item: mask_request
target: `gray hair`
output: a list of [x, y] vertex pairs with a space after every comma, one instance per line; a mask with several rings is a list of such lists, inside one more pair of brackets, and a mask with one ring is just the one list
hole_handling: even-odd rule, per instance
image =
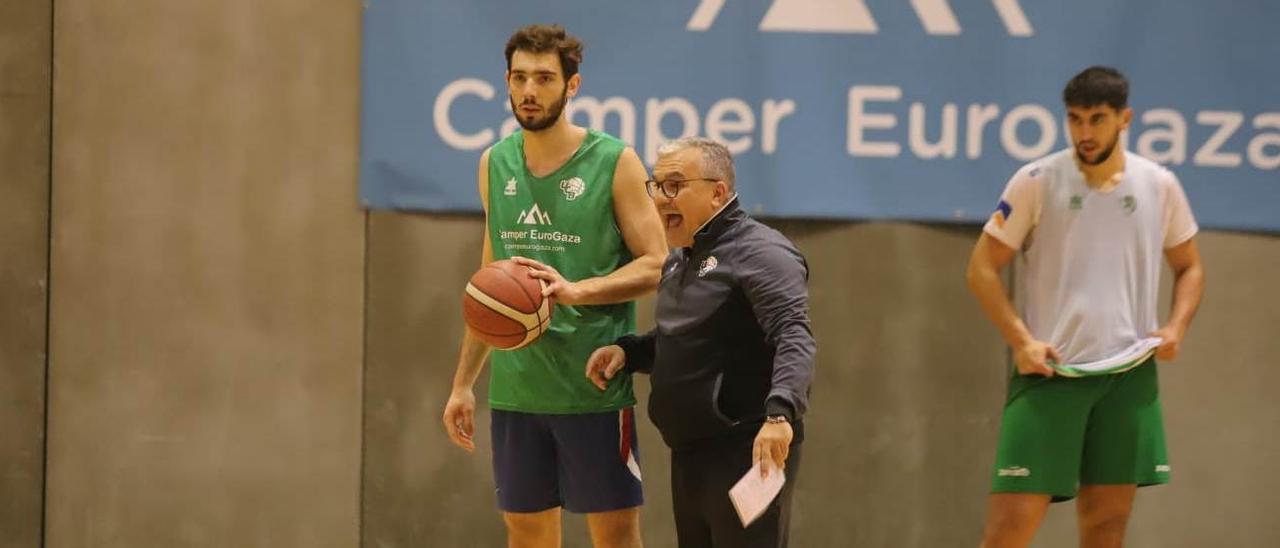
[[701, 154], [701, 166], [704, 178], [721, 180], [726, 183], [730, 192], [735, 192], [735, 172], [731, 152], [722, 144], [710, 138], [696, 137], [686, 137], [663, 143], [657, 151], [660, 157], [690, 148], [696, 148]]

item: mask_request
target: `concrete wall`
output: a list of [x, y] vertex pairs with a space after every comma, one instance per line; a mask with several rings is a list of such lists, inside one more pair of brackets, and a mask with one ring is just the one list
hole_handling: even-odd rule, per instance
[[53, 267], [47, 545], [51, 547], [350, 547], [358, 544], [358, 521], [363, 315], [363, 217], [356, 198], [359, 3], [278, 1], [58, 0], [55, 21]]
[[32, 548], [40, 546], [43, 488], [48, 248], [51, 26], [51, 0], [0, 3], [0, 166], [4, 166], [0, 176], [0, 548]]
[[[978, 229], [896, 224], [774, 222], [798, 244], [810, 260], [814, 329], [819, 342], [818, 372], [794, 519], [794, 546], [936, 547], [977, 545], [1004, 391], [1006, 350], [963, 285], [963, 269]], [[478, 416], [480, 449], [471, 456], [449, 445], [438, 422], [455, 364], [460, 325], [458, 303], [460, 289], [479, 261], [480, 218], [374, 213], [370, 220], [364, 546], [502, 546], [504, 531], [492, 497], [487, 411]], [[1131, 527], [1130, 547], [1268, 546], [1280, 542], [1280, 531], [1269, 514], [1280, 498], [1266, 471], [1280, 454], [1280, 443], [1267, 434], [1280, 426], [1280, 411], [1271, 394], [1277, 375], [1272, 363], [1279, 351], [1280, 293], [1263, 273], [1280, 271], [1280, 237], [1207, 233], [1200, 240], [1209, 271], [1210, 288], [1181, 360], [1162, 366], [1162, 384], [1175, 476], [1174, 484], [1142, 491]], [[649, 502], [642, 517], [647, 547], [674, 546], [665, 448], [645, 418], [641, 423], [642, 459]], [[1073, 505], [1054, 505], [1036, 547], [1076, 547]], [[566, 519], [565, 546], [589, 546], [581, 518]], [[651, 325], [651, 303], [641, 304], [643, 326]]]

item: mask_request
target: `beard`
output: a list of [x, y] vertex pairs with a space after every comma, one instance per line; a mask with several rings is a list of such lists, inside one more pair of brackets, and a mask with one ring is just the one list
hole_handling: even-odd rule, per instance
[[539, 117], [533, 117], [527, 118], [520, 116], [518, 108], [514, 98], [509, 98], [515, 119], [524, 130], [534, 132], [545, 130], [553, 126], [559, 119], [562, 114], [567, 102], [567, 85], [559, 98], [546, 108], [545, 116]]
[[1113, 137], [1110, 144], [1105, 148], [1101, 150], [1095, 159], [1089, 160], [1080, 150], [1078, 144], [1076, 148], [1076, 154], [1081, 163], [1088, 165], [1095, 166], [1099, 165], [1108, 160], [1113, 153], [1118, 143], [1119, 131]]

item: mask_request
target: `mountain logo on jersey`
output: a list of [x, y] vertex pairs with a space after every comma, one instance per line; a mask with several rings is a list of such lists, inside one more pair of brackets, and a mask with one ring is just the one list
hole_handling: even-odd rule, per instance
[[532, 225], [550, 225], [551, 221], [550, 216], [541, 210], [536, 203], [526, 211], [521, 210], [516, 221], [521, 224]]

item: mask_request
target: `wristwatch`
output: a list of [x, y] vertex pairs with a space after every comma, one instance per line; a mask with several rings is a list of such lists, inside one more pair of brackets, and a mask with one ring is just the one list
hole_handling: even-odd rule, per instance
[[789, 422], [788, 418], [784, 415], [772, 415], [766, 417], [765, 422], [769, 424], [787, 423]]

